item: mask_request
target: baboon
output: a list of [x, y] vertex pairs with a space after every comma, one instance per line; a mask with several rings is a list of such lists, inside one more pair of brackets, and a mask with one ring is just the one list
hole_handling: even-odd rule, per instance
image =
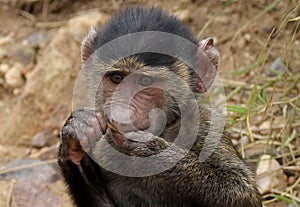
[[[67, 120], [61, 131], [61, 142], [58, 161], [63, 177], [75, 205], [83, 207], [261, 207], [261, 196], [258, 191], [255, 181], [255, 175], [247, 164], [243, 160], [234, 147], [226, 128], [220, 123], [212, 123], [212, 115], [210, 107], [203, 102], [202, 95], [206, 93], [215, 79], [219, 54], [213, 43], [213, 38], [197, 41], [190, 30], [177, 18], [157, 8], [134, 7], [118, 12], [98, 33], [92, 28], [82, 44], [82, 53], [83, 69], [87, 77], [93, 79], [88, 83], [93, 87], [99, 84], [101, 93], [96, 94], [95, 109], [84, 108], [74, 111]], [[134, 54], [115, 60], [110, 64], [95, 63], [100, 57], [95, 51], [112, 41], [129, 34], [141, 34], [142, 38], [135, 41], [131, 46], [135, 48], [144, 47], [150, 50]], [[107, 169], [99, 164], [99, 160], [103, 161], [116, 168], [126, 167], [137, 173], [141, 170], [150, 170], [155, 166], [160, 167], [165, 163], [174, 161], [174, 165], [170, 168], [153, 175], [143, 176], [134, 176], [120, 175]], [[158, 42], [143, 40], [143, 32], [158, 32], [182, 38], [192, 43], [195, 47], [182, 47], [176, 43], [172, 45], [164, 45], [169, 39], [163, 39]], [[206, 160], [199, 162], [199, 156], [203, 147], [212, 124], [222, 127], [221, 137], [212, 140], [213, 150]], [[184, 52], [195, 67], [193, 68], [180, 58], [156, 52], [150, 48], [154, 46], [173, 47], [179, 52]], [[182, 142], [176, 142], [175, 138], [180, 134], [180, 128], [187, 125], [184, 129], [187, 138], [191, 132], [195, 119], [197, 124], [195, 140], [190, 148]], [[134, 168], [138, 157], [146, 158], [164, 152], [156, 163], [144, 163], [141, 168]], [[126, 162], [119, 159], [107, 149], [107, 145], [130, 158]], [[152, 109], [164, 112], [164, 116], [156, 116]], [[97, 71], [103, 75], [101, 80], [93, 78]], [[196, 98], [196, 106], [191, 104], [191, 97]], [[194, 95], [190, 97], [188, 90]], [[184, 116], [192, 119], [183, 119]]]

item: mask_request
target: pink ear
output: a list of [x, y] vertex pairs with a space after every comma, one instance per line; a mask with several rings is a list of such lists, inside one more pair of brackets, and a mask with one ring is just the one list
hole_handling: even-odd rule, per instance
[[202, 93], [207, 91], [212, 84], [214, 80], [217, 73], [218, 64], [218, 60], [219, 54], [218, 50], [214, 47], [212, 38], [207, 38], [203, 40], [202, 40], [198, 43], [197, 58], [197, 67], [195, 70], [196, 74], [193, 74], [192, 83], [196, 92]]
[[90, 57], [93, 52], [93, 47], [97, 33], [96, 31], [92, 26], [89, 30], [88, 34], [84, 39], [81, 46], [81, 58], [83, 63]]

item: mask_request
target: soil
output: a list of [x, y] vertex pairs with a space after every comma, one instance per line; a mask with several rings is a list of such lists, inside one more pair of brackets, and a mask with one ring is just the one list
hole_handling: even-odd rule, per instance
[[[171, 13], [178, 15], [192, 30], [200, 38], [212, 36], [221, 53], [221, 58], [219, 70], [219, 74], [224, 83], [226, 93], [229, 94], [239, 86], [251, 87], [254, 83], [263, 84], [266, 76], [260, 74], [265, 73], [265, 67], [280, 56], [287, 62], [290, 72], [296, 76], [300, 73], [300, 42], [299, 21], [300, 9], [298, 1], [280, 1], [268, 0], [238, 1], [224, 0], [220, 1], [172, 0], [149, 1], [97, 0], [82, 1], [78, 0], [66, 0], [62, 1], [50, 0], [46, 4], [41, 1], [26, 1], [21, 0], [8, 2], [0, 0], [0, 66], [6, 64], [12, 67], [19, 56], [13, 53], [32, 33], [43, 32], [50, 41], [58, 30], [65, 25], [65, 22], [74, 17], [92, 10], [97, 10], [109, 16], [123, 8], [134, 5], [158, 6]], [[0, 72], [0, 128], [5, 127], [15, 107], [19, 102], [27, 83], [27, 75], [37, 63], [38, 57], [42, 55], [45, 48], [41, 47], [31, 63], [20, 62], [24, 66], [21, 76], [23, 82], [17, 86], [8, 85], [4, 72]], [[43, 160], [55, 160], [57, 147], [56, 140], [37, 147], [31, 146], [31, 142], [24, 140], [28, 144], [14, 145], [2, 143], [0, 138], [0, 176], [2, 167], [17, 159], [25, 158], [29, 156]], [[44, 201], [44, 206], [71, 206], [61, 180], [58, 179], [55, 183], [47, 186], [55, 191], [54, 199], [60, 200], [53, 205], [49, 202]], [[0, 180], [0, 206], [5, 206], [11, 199], [13, 203], [6, 206], [17, 206], [10, 189], [14, 186], [12, 179]], [[296, 113], [294, 122], [296, 137], [292, 143], [294, 149], [300, 148], [299, 133], [300, 135], [299, 113]], [[285, 182], [286, 186], [290, 186], [294, 183], [290, 179], [298, 180], [300, 171], [299, 162], [292, 165], [296, 171]], [[269, 207], [281, 207], [290, 205], [278, 198], [277, 201], [265, 203]], [[228, 101], [228, 104], [234, 104], [245, 103], [245, 97], [236, 96]], [[290, 98], [299, 95], [299, 81], [296, 86], [286, 97]], [[242, 75], [235, 75], [234, 72], [254, 66], [255, 68]], [[240, 148], [241, 144], [241, 137], [233, 132], [234, 143]], [[57, 138], [59, 134], [59, 126], [49, 129]], [[292, 194], [299, 199], [299, 182]], [[256, 66], [263, 54], [267, 54], [266, 60]], [[270, 200], [272, 193], [265, 194], [265, 201]], [[260, 126], [255, 117], [251, 122], [255, 125]], [[9, 137], [17, 144], [19, 137]], [[22, 201], [18, 206], [25, 206], [26, 201]], [[260, 123], [264, 123], [264, 117], [260, 116]], [[286, 21], [286, 19], [298, 18], [293, 21]], [[282, 90], [289, 86], [283, 83]], [[283, 133], [276, 130], [272, 133], [278, 134]], [[257, 149], [253, 154], [262, 153]], [[300, 154], [295, 154], [295, 159], [299, 158]], [[241, 128], [246, 129], [245, 125], [241, 124]], [[280, 112], [277, 117], [283, 117]], [[42, 199], [47, 199], [47, 193]], [[32, 126], [25, 126], [30, 130]], [[32, 130], [37, 130], [33, 125]], [[1, 57], [1, 52], [5, 54]], [[298, 110], [300, 105], [298, 100]], [[258, 142], [256, 138], [254, 143]]]

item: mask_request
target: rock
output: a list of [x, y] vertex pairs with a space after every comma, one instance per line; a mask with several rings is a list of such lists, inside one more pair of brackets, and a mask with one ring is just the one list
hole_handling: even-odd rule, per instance
[[261, 135], [265, 135], [269, 133], [272, 126], [272, 122], [269, 120], [267, 120], [263, 122], [258, 126], [259, 127], [255, 130], [258, 130]]
[[[26, 84], [21, 96], [12, 111], [11, 115], [7, 121], [6, 125], [0, 127], [0, 144], [22, 146], [29, 146], [34, 135], [41, 131], [59, 129], [68, 115], [71, 111], [74, 83], [81, 68], [80, 45], [82, 39], [87, 33], [90, 26], [98, 27], [103, 24], [107, 16], [101, 13], [95, 12], [91, 12], [75, 18], [71, 19], [67, 25], [59, 29], [52, 40], [42, 52], [38, 59], [37, 63], [30, 73], [26, 77]], [[18, 137], [17, 141], [11, 137]]]
[[252, 37], [250, 33], [246, 33], [245, 35], [244, 33], [244, 37], [247, 43], [249, 43], [252, 39]]
[[37, 148], [41, 148], [46, 146], [50, 146], [56, 143], [58, 140], [57, 136], [52, 133], [53, 132], [46, 131], [42, 131], [35, 135], [31, 143], [32, 146]]
[[8, 180], [9, 179], [14, 179], [18, 180], [27, 179], [27, 178], [32, 176], [32, 175], [36, 174], [35, 178], [37, 179], [37, 178], [46, 182], [50, 183], [55, 181], [59, 179], [59, 176], [53, 164], [42, 164], [39, 166], [34, 166], [42, 161], [28, 158], [24, 158], [22, 159], [18, 159], [11, 162], [5, 165], [3, 169], [8, 169], [23, 166], [33, 165], [34, 167], [24, 167], [24, 169], [20, 170], [15, 170], [2, 174], [0, 174], [0, 179]]
[[256, 144], [252, 146], [248, 145], [250, 146], [249, 148], [245, 148], [244, 152], [243, 152], [245, 159], [259, 159], [263, 153], [264, 153], [267, 146], [266, 144]]
[[290, 176], [288, 179], [288, 183], [289, 185], [293, 185], [294, 184], [296, 180], [295, 176]]
[[232, 139], [232, 141], [233, 145], [237, 147], [240, 143], [239, 140], [235, 139]]
[[[16, 170], [0, 175], [0, 179], [5, 180], [15, 180], [15, 183], [12, 194], [13, 202], [14, 206], [30, 207], [35, 206], [43, 207], [54, 206], [70, 206], [69, 201], [61, 197], [54, 188], [49, 187], [59, 181], [59, 175], [54, 164], [42, 164], [41, 160], [27, 159], [19, 159], [21, 160], [16, 160], [6, 165], [4, 169], [14, 168], [12, 167], [28, 166], [20, 170]], [[41, 165], [35, 166], [37, 164]]]
[[4, 63], [2, 64], [0, 64], [0, 74], [4, 74], [9, 71], [10, 68], [8, 64]]
[[13, 95], [18, 96], [21, 94], [21, 90], [18, 88], [14, 88], [13, 91]]
[[282, 57], [280, 57], [276, 58], [266, 69], [267, 73], [268, 76], [273, 77], [279, 74], [283, 74], [289, 71], [289, 69], [284, 62]]
[[268, 34], [272, 32], [274, 28], [274, 26], [266, 26], [264, 27], [260, 30], [264, 33]]
[[81, 43], [81, 42], [87, 34], [90, 27], [93, 26], [94, 28], [98, 28], [102, 25], [108, 20], [109, 16], [105, 14], [97, 12], [98, 11], [93, 11], [82, 15], [81, 15], [70, 20], [67, 25], [67, 29], [76, 40]]
[[282, 169], [279, 163], [269, 155], [263, 155], [261, 158], [256, 171], [257, 175], [257, 185], [258, 183], [260, 193], [263, 194], [270, 192], [273, 188], [279, 188], [285, 186], [287, 178]]
[[36, 32], [32, 34], [25, 40], [23, 42], [24, 45], [27, 45], [33, 48], [39, 48], [37, 49], [44, 48], [45, 48], [49, 41], [49, 38], [46, 32]]
[[9, 56], [14, 60], [21, 63], [25, 65], [31, 64], [35, 62], [36, 56], [37, 55], [36, 50], [32, 47], [27, 45], [21, 44], [21, 45], [17, 47], [14, 51], [10, 52]]
[[44, 147], [35, 152], [31, 152], [31, 153], [30, 157], [33, 158], [37, 159], [37, 158], [42, 160], [57, 159], [57, 153], [58, 155], [57, 151], [58, 153], [59, 144], [55, 144], [49, 147]]
[[24, 80], [21, 69], [22, 69], [22, 66], [19, 64], [15, 64], [10, 70], [5, 73], [5, 80], [8, 86], [12, 87], [13, 88], [21, 86], [24, 82]]
[[242, 136], [240, 140], [240, 143], [244, 145], [250, 144], [249, 143], [249, 137], [247, 136]]
[[[254, 126], [250, 128], [254, 130], [252, 131], [258, 131], [261, 135], [265, 135], [269, 133], [272, 128], [276, 126], [278, 128], [284, 127], [284, 123], [286, 122], [286, 117], [282, 116], [277, 116], [271, 121], [272, 120], [267, 120], [263, 122], [258, 126]], [[273, 100], [275, 99], [274, 97]]]

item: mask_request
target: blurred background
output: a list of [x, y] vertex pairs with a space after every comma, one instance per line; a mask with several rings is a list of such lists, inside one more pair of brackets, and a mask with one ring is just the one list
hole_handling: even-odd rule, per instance
[[81, 68], [80, 55], [80, 44], [91, 25], [100, 30], [111, 15], [123, 8], [135, 5], [158, 6], [182, 19], [192, 30], [199, 39], [214, 37], [215, 42], [221, 53], [219, 74], [227, 95], [228, 123], [231, 129], [232, 141], [246, 160], [251, 164], [258, 174], [257, 181], [264, 196], [264, 205], [270, 207], [300, 207], [300, 26], [300, 2], [293, 0], [257, 0], [249, 1], [227, 0], [159, 0], [142, 1], [108, 0], [0, 0], [0, 206], [12, 206], [33, 207], [72, 206], [57, 170], [56, 159], [60, 128], [71, 111], [74, 80]]

